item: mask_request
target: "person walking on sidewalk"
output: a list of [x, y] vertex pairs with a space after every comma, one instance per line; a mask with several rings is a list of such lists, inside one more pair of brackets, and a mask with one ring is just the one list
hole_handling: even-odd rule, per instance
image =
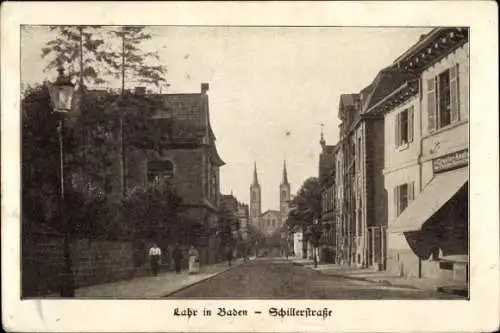
[[227, 250], [226, 248], [227, 254], [228, 266], [231, 266], [232, 264], [233, 251], [231, 246], [227, 246]]
[[195, 274], [199, 273], [200, 263], [199, 256], [199, 252], [193, 247], [195, 246], [191, 246], [188, 253], [189, 257], [189, 269], [188, 274]]
[[180, 274], [181, 269], [181, 265], [182, 253], [179, 247], [178, 243], [176, 243], [174, 248], [172, 254], [175, 270], [176, 274]]
[[153, 244], [149, 251], [150, 263], [151, 270], [153, 274], [153, 275], [157, 276], [158, 275], [160, 260], [161, 254], [161, 250], [156, 243], [153, 243]]

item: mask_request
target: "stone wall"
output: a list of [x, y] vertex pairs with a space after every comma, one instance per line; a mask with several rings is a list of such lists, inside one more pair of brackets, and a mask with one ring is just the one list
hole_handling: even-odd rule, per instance
[[[72, 239], [70, 245], [70, 250], [75, 284], [76, 288], [90, 285], [130, 278], [144, 270], [144, 264], [140, 267], [134, 266], [134, 247], [131, 241], [95, 239]], [[22, 242], [22, 297], [28, 297], [39, 296], [59, 292], [61, 283], [60, 278], [64, 263], [63, 236], [59, 234], [33, 234], [24, 238]], [[147, 260], [142, 262], [147, 263]]]

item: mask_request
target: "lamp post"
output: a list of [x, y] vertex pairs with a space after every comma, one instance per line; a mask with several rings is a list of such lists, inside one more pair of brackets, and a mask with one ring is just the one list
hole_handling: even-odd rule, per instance
[[74, 297], [74, 285], [73, 274], [71, 264], [69, 243], [70, 239], [69, 234], [70, 233], [69, 222], [66, 215], [64, 161], [64, 124], [65, 116], [72, 110], [72, 101], [75, 88], [73, 83], [68, 78], [64, 76], [64, 70], [60, 67], [58, 77], [54, 83], [48, 85], [50, 96], [53, 106], [53, 112], [59, 115], [59, 121], [57, 129], [59, 142], [60, 154], [59, 158], [60, 162], [60, 213], [61, 223], [63, 230], [64, 244], [63, 248], [64, 252], [64, 265], [62, 273], [60, 297]]

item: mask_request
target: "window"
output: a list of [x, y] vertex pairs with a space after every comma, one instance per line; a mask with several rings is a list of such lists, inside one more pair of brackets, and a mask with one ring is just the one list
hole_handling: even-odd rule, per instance
[[211, 182], [211, 194], [210, 199], [215, 200], [217, 200], [217, 187], [218, 189], [217, 182], [217, 171], [216, 169], [212, 169]]
[[457, 64], [444, 71], [437, 76], [427, 80], [428, 125], [428, 131], [431, 132], [435, 130], [449, 125], [459, 120], [460, 116], [459, 105], [459, 83], [458, 78], [459, 68]]
[[286, 199], [286, 191], [282, 191], [282, 201], [285, 201]]
[[360, 168], [361, 164], [361, 137], [358, 137], [358, 145], [357, 143], [358, 147], [358, 168]]
[[403, 146], [413, 141], [414, 111], [413, 106], [409, 107], [396, 115], [395, 126], [395, 144], [396, 148]]
[[358, 159], [361, 159], [361, 137], [358, 137]]
[[398, 216], [405, 210], [409, 203], [409, 202], [413, 200], [414, 196], [414, 183], [412, 182], [413, 183], [408, 183], [400, 185], [396, 187], [395, 188], [394, 195], [396, 210], [396, 216]]
[[173, 163], [169, 160], [156, 160], [154, 161], [149, 161], [148, 164], [147, 179], [148, 177], [148, 184], [152, 184], [157, 183], [163, 180], [167, 180], [173, 177], [174, 173], [174, 168]]
[[357, 217], [357, 224], [358, 222], [357, 231], [358, 235], [361, 236], [362, 222], [362, 213], [361, 208], [358, 208]]

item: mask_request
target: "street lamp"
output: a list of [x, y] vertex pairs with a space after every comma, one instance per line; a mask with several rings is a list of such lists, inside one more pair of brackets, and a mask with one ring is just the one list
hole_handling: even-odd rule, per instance
[[53, 112], [59, 114], [59, 121], [57, 129], [59, 142], [60, 154], [60, 212], [61, 224], [63, 228], [64, 244], [64, 265], [62, 273], [61, 289], [60, 292], [61, 297], [74, 297], [74, 285], [73, 274], [71, 266], [69, 243], [69, 232], [70, 234], [69, 222], [66, 216], [65, 197], [64, 159], [64, 144], [63, 140], [64, 132], [64, 117], [72, 110], [72, 103], [75, 87], [73, 83], [68, 78], [64, 76], [64, 70], [60, 67], [58, 77], [54, 83], [48, 85], [51, 101], [53, 105]]

